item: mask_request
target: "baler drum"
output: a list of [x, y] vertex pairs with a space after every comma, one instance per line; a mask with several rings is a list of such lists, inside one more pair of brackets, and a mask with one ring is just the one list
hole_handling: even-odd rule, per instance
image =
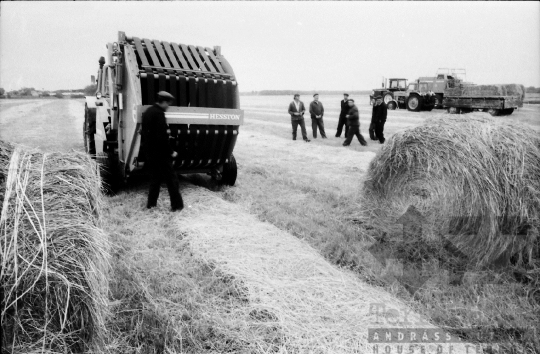
[[[239, 111], [238, 86], [232, 69], [219, 50], [184, 44], [131, 37], [124, 37], [124, 46], [129, 46], [136, 59], [131, 61], [137, 64], [137, 75], [140, 86], [142, 108], [155, 104], [158, 91], [166, 91], [175, 97], [168, 111], [174, 111], [174, 107], [223, 109], [215, 113], [229, 113], [233, 110]], [[185, 124], [179, 117], [175, 122], [167, 120], [171, 132], [169, 143], [178, 154], [175, 160], [175, 169], [182, 173], [202, 172], [213, 173], [231, 169], [231, 158], [241, 122], [227, 121], [222, 123], [218, 120], [199, 125], [193, 119]], [[139, 151], [135, 151], [136, 163], [145, 162], [144, 141], [141, 140]]]

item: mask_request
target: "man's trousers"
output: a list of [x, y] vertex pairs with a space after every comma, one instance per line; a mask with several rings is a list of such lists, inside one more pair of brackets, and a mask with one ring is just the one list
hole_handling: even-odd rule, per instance
[[159, 195], [162, 181], [166, 183], [170, 197], [171, 207], [174, 210], [178, 210], [183, 208], [183, 201], [179, 189], [179, 183], [175, 172], [172, 165], [172, 161], [169, 159], [148, 159], [147, 163], [151, 177], [147, 205], [148, 208], [156, 206]]
[[343, 144], [345, 146], [346, 146], [350, 145], [354, 136], [355, 136], [359, 139], [358, 140], [362, 146], [366, 146], [368, 144], [367, 143], [364, 138], [360, 133], [360, 127], [356, 125], [352, 125], [354, 126], [349, 126], [348, 133], [347, 137]]
[[378, 140], [376, 134], [376, 123], [372, 122], [371, 121], [368, 131], [369, 131], [369, 135], [371, 140]]
[[298, 120], [291, 120], [292, 126], [292, 134], [293, 140], [296, 140], [297, 134], [297, 130], [299, 124], [301, 128], [301, 130], [302, 136], [304, 140], [307, 140], [307, 132], [305, 124], [304, 118], [302, 118]]
[[343, 128], [345, 128], [345, 138], [347, 135], [349, 127], [346, 123], [346, 119], [345, 115], [339, 117], [338, 125], [336, 135], [336, 137], [340, 137], [342, 133]]
[[377, 138], [381, 144], [385, 142], [384, 133], [384, 129], [385, 121], [380, 121], [376, 123], [375, 128], [375, 134]]
[[313, 134], [313, 138], [317, 138], [317, 127], [320, 131], [320, 133], [323, 138], [326, 138], [326, 134], [325, 134], [323, 118], [322, 117], [318, 119], [316, 118], [311, 118], [312, 120], [312, 126]]

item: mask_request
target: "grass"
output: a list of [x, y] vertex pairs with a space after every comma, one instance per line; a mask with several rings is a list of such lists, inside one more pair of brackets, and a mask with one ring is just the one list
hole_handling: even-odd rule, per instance
[[[540, 315], [540, 297], [534, 286], [537, 282], [538, 274], [511, 267], [497, 271], [476, 272], [476, 279], [457, 285], [442, 282], [428, 283], [412, 299], [405, 289], [394, 281], [385, 281], [384, 268], [372, 255], [367, 246], [377, 237], [375, 230], [365, 229], [359, 216], [363, 206], [358, 203], [358, 193], [363, 181], [362, 154], [358, 154], [358, 162], [352, 165], [344, 161], [339, 150], [340, 139], [331, 138], [326, 141], [317, 141], [310, 147], [303, 143], [294, 145], [289, 140], [288, 117], [262, 113], [267, 106], [252, 106], [246, 119], [249, 123], [250, 118], [273, 123], [261, 124], [256, 121], [243, 127], [240, 141], [235, 150], [235, 155], [240, 165], [239, 179], [236, 186], [223, 191], [223, 198], [245, 206], [262, 220], [267, 221], [303, 239], [316, 248], [328, 259], [336, 264], [355, 270], [360, 278], [383, 287], [406, 301], [415, 309], [441, 326], [464, 327], [495, 325], [507, 330], [507, 336], [515, 328], [536, 329]], [[398, 126], [419, 124], [429, 116], [442, 117], [442, 112], [435, 111], [431, 114], [415, 115], [409, 112], [390, 112], [387, 124], [388, 136], [399, 129], [393, 123], [399, 119]], [[538, 336], [532, 337], [528, 331], [525, 337], [517, 336], [506, 341], [506, 345], [530, 353], [536, 353], [540, 347]], [[509, 116], [526, 124], [529, 120], [534, 130], [540, 126], [540, 115], [537, 108]], [[313, 145], [327, 150], [317, 157], [307, 156]], [[201, 185], [209, 184], [200, 176], [195, 182]], [[370, 151], [378, 151], [380, 145], [370, 144]], [[353, 151], [366, 151], [358, 145]], [[324, 119], [332, 123], [332, 118]]]
[[[106, 349], [111, 353], [125, 352], [144, 353], [249, 353], [257, 351], [257, 345], [266, 346], [267, 351], [274, 347], [279, 347], [282, 336], [276, 328], [257, 326], [258, 320], [249, 303], [244, 285], [232, 276], [222, 272], [211, 262], [205, 261], [193, 253], [187, 240], [188, 234], [180, 231], [175, 221], [177, 214], [171, 214], [166, 207], [168, 202], [162, 202], [158, 208], [149, 212], [145, 207], [145, 184], [133, 190], [109, 199], [105, 214], [105, 227], [109, 232], [113, 246], [112, 257], [113, 268], [110, 279], [110, 296], [112, 315], [107, 324], [110, 334]], [[166, 192], [161, 198], [168, 200]]]
[[[358, 201], [359, 191], [370, 160], [381, 146], [370, 142], [367, 150], [355, 144], [349, 148], [340, 147], [343, 139], [332, 138], [337, 121], [339, 97], [322, 99], [328, 112], [325, 118], [329, 140], [318, 139], [309, 144], [290, 141], [290, 120], [285, 111], [290, 97], [272, 97], [273, 102], [251, 103], [246, 96], [241, 102], [246, 107], [246, 126], [242, 127], [235, 153], [239, 164], [239, 178], [235, 187], [219, 189], [204, 176], [190, 176], [189, 181], [214, 191], [226, 201], [236, 203], [248, 209], [262, 221], [267, 221], [309, 243], [331, 262], [355, 271], [359, 278], [394, 294], [438, 325], [454, 327], [497, 324], [506, 329], [536, 327], [540, 309], [531, 285], [537, 275], [510, 268], [502, 272], [479, 272], [471, 279], [458, 286], [445, 283], [428, 282], [413, 298], [401, 285], [385, 275], [385, 267], [378, 262], [367, 248], [378, 236], [375, 230], [367, 229], [358, 216], [363, 207]], [[250, 305], [246, 297], [246, 286], [238, 279], [219, 271], [219, 265], [202, 261], [187, 245], [188, 234], [179, 232], [165, 203], [149, 214], [145, 209], [145, 185], [107, 200], [104, 227], [109, 231], [113, 256], [109, 297], [112, 314], [107, 323], [110, 334], [106, 341], [107, 352], [160, 353], [185, 352], [227, 352], [252, 353], [261, 349], [249, 345], [256, 342], [266, 343], [269, 348], [279, 348], [287, 339], [279, 332], [253, 332], [251, 325], [255, 321], [249, 314]], [[418, 125], [429, 117], [440, 113], [394, 111], [389, 113], [386, 130], [388, 136], [408, 125]], [[83, 143], [79, 140], [83, 105], [78, 102], [80, 109], [62, 119], [73, 124], [66, 132], [65, 148], [75, 148]], [[529, 123], [535, 130], [540, 126], [540, 109], [533, 107], [502, 118]], [[9, 129], [22, 135], [27, 130], [38, 130], [47, 124], [46, 120], [32, 120], [32, 127], [19, 118]], [[535, 353], [534, 341], [529, 337], [509, 341], [515, 348], [527, 346], [522, 352]], [[370, 106], [364, 103], [361, 107], [362, 132], [365, 136]], [[63, 112], [58, 106], [47, 106], [42, 113], [44, 117]], [[57, 142], [50, 139], [39, 144], [45, 149], [53, 147]], [[6, 116], [0, 116], [0, 124], [6, 121]], [[167, 200], [166, 192], [159, 200]], [[275, 109], [275, 114], [264, 113]]]
[[0, 100], [0, 139], [24, 145], [30, 145], [43, 151], [68, 151], [72, 149], [83, 150], [82, 130], [84, 115], [84, 100], [56, 99], [36, 99], [32, 100], [18, 99], [16, 100]]

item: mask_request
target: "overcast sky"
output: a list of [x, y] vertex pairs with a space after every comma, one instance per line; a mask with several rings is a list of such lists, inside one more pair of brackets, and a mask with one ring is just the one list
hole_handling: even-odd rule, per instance
[[241, 91], [269, 89], [322, 90], [372, 89], [381, 85], [381, 76], [415, 79], [419, 76], [433, 76], [440, 67], [466, 68], [468, 80], [478, 84], [519, 83], [528, 86], [540, 86], [540, 2], [239, 2], [0, 2], [0, 87], [10, 90], [25, 87], [50, 90], [82, 88], [90, 83], [90, 75], [97, 73], [99, 57], [106, 54], [105, 43], [115, 41], [119, 30], [130, 36], [213, 47], [218, 44], [235, 71]]

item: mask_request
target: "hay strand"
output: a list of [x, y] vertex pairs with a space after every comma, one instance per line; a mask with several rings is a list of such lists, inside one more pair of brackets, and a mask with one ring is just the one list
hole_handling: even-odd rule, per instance
[[3, 349], [16, 353], [25, 353], [35, 351], [46, 353], [58, 352], [71, 353], [99, 349], [104, 336], [104, 318], [107, 306], [107, 242], [100, 226], [101, 194], [99, 172], [95, 163], [83, 154], [40, 153], [13, 146], [0, 141], [0, 194], [3, 198], [0, 216], [0, 247], [2, 268], [0, 276], [4, 298], [1, 307]]
[[[189, 188], [183, 190], [186, 203], [193, 205], [175, 219], [179, 231], [188, 235], [187, 240], [196, 256], [215, 266], [217, 270], [230, 275], [242, 285], [251, 313], [259, 319], [261, 325], [278, 327], [281, 334], [280, 353], [363, 353], [372, 351], [367, 338], [367, 329], [381, 327], [434, 327], [404, 304], [384, 291], [361, 282], [351, 273], [337, 268], [329, 263], [317, 252], [304, 242], [270, 224], [262, 222], [239, 206], [225, 201], [202, 189]], [[375, 304], [382, 304], [399, 312], [409, 314], [409, 323], [399, 321], [393, 324], [378, 322], [374, 310]], [[260, 352], [268, 352], [267, 347], [261, 347]]]

